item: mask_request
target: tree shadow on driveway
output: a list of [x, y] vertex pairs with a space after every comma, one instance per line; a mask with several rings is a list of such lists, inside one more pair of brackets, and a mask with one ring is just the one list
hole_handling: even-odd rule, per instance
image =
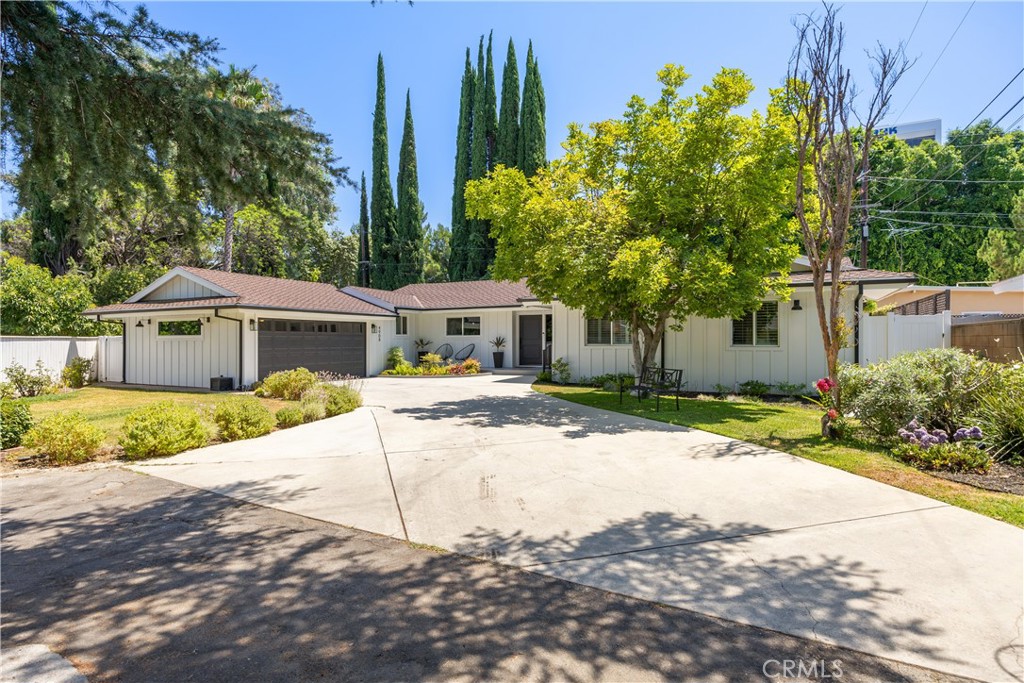
[[[400, 542], [321, 523], [112, 468], [101, 473], [64, 471], [5, 482], [3, 554], [4, 645], [43, 641], [73, 661], [92, 681], [240, 681], [474, 679], [561, 681], [664, 679], [762, 680], [761, 667], [768, 658], [844, 659], [848, 680], [915, 680], [921, 673], [903, 665], [779, 634], [655, 605], [463, 557], [412, 549]], [[835, 581], [865, 570], [840, 564], [829, 571], [817, 566], [821, 582]], [[604, 533], [643, 535], [645, 526], [670, 520], [636, 520]], [[723, 579], [766, 583], [753, 570]], [[809, 563], [786, 574], [795, 581], [813, 571]], [[855, 608], [848, 620], [865, 613]]]

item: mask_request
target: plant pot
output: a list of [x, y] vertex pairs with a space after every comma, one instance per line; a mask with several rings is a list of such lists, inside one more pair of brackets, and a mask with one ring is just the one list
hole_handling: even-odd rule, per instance
[[419, 350], [416, 352], [417, 358], [417, 365], [421, 364], [423, 357], [429, 354], [429, 350]]
[[493, 359], [493, 363], [495, 368], [502, 368], [504, 361], [504, 351], [496, 351], [492, 353]]

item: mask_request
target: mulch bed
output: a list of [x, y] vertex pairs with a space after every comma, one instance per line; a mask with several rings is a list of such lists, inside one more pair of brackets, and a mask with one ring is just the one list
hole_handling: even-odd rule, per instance
[[1024, 467], [1014, 466], [993, 462], [988, 472], [984, 474], [943, 472], [929, 472], [935, 476], [980, 488], [999, 492], [1015, 494], [1024, 496]]

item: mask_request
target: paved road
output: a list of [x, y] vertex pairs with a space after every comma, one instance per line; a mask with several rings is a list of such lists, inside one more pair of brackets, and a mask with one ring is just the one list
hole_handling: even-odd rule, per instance
[[344, 416], [241, 443], [220, 445], [136, 468], [141, 471], [257, 503], [398, 538], [442, 547], [583, 584], [966, 676], [999, 681], [1021, 679], [1024, 543], [1019, 529], [938, 502], [795, 457], [710, 434], [586, 408], [536, 394], [524, 378], [491, 376], [474, 378], [372, 379], [364, 385], [368, 407]]
[[822, 644], [625, 597], [490, 563], [410, 546], [404, 542], [308, 519], [116, 468], [104, 467], [18, 474], [3, 481], [2, 595], [4, 624], [0, 646], [5, 652], [28, 644], [48, 646], [74, 663], [91, 681], [154, 682], [168, 681], [473, 680], [643, 681], [647, 680], [764, 681], [762, 669], [777, 675], [786, 660], [803, 662], [805, 667], [839, 664], [844, 681], [951, 681], [955, 678]]

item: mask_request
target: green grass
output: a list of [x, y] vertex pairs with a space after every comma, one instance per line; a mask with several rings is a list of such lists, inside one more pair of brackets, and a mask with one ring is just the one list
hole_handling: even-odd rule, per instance
[[548, 395], [584, 405], [694, 428], [768, 447], [834, 467], [1022, 527], [1024, 527], [1024, 497], [984, 490], [933, 476], [896, 461], [881, 448], [869, 442], [853, 438], [839, 442], [823, 439], [820, 435], [820, 411], [800, 404], [716, 400], [680, 399], [680, 411], [676, 411], [672, 400], [661, 400], [662, 410], [656, 412], [654, 399], [645, 400], [639, 406], [634, 396], [619, 405], [618, 394], [594, 388], [535, 383], [534, 389]]
[[[208, 420], [216, 404], [234, 395], [230, 392], [221, 393], [199, 392], [155, 389], [102, 387], [89, 386], [64, 393], [39, 396], [26, 399], [33, 417], [36, 422], [54, 413], [76, 411], [82, 413], [88, 421], [106, 432], [105, 445], [115, 446], [121, 433], [121, 427], [126, 416], [135, 409], [155, 402], [168, 400], [196, 407]], [[289, 402], [273, 399], [259, 399], [274, 413]]]

